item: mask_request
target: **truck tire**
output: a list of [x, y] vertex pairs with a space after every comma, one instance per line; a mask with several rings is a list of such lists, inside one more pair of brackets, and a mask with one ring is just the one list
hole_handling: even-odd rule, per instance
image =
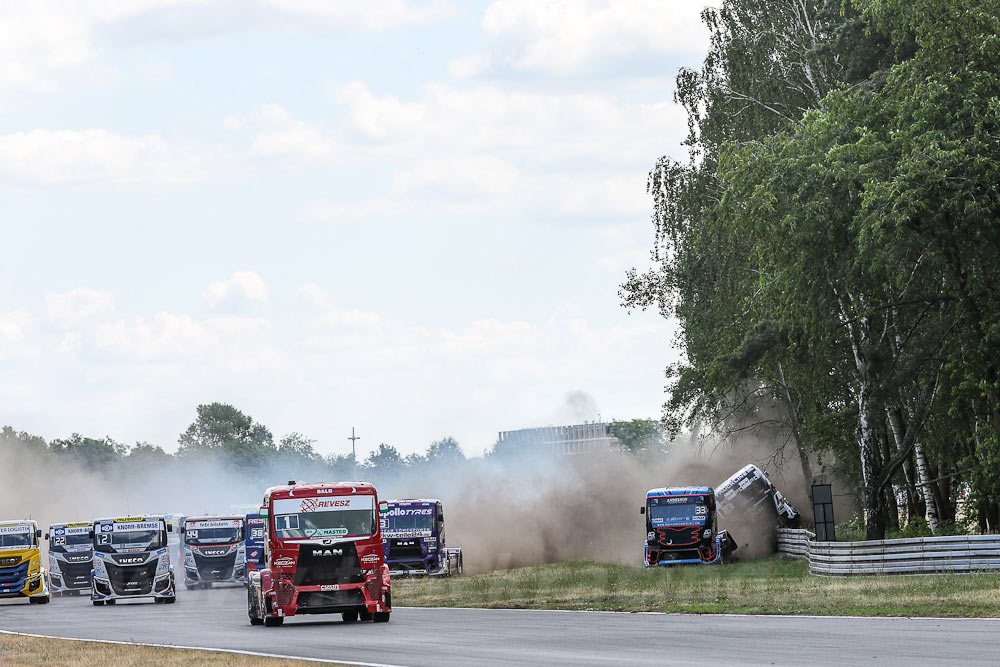
[[174, 604], [176, 601], [176, 596], [172, 596], [164, 598], [163, 599], [165, 604]]
[[342, 619], [344, 623], [353, 623], [357, 622], [359, 616], [358, 611], [354, 610], [355, 611], [348, 611], [342, 612]]
[[165, 600], [163, 599], [165, 598], [158, 597], [156, 598], [154, 598], [154, 603], [157, 604], [163, 604]]
[[116, 601], [115, 599], [108, 599], [110, 600], [106, 600], [106, 604], [109, 605], [113, 605], [117, 602]]
[[463, 574], [463, 557], [461, 553], [458, 556], [457, 576], [458, 574], [459, 576]]
[[50, 600], [50, 596], [46, 595], [47, 596], [33, 597], [29, 598], [30, 603], [37, 604], [47, 604]]
[[256, 607], [256, 602], [253, 589], [248, 586], [247, 593], [247, 610], [250, 623], [253, 626], [259, 626], [263, 624], [263, 619], [258, 615]]
[[105, 602], [102, 600], [92, 600], [93, 607], [94, 606], [104, 606]]
[[378, 623], [384, 623], [390, 621], [390, 612], [376, 612], [372, 614], [372, 618], [373, 622]]
[[277, 627], [283, 625], [284, 617], [266, 617], [264, 620], [264, 625], [267, 627]]

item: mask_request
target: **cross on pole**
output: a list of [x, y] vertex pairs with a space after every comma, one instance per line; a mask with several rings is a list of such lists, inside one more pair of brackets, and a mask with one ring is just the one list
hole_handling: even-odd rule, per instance
[[360, 439], [360, 437], [355, 435], [355, 430], [352, 426], [352, 435], [348, 439], [352, 441], [352, 459], [356, 464], [356, 440]]

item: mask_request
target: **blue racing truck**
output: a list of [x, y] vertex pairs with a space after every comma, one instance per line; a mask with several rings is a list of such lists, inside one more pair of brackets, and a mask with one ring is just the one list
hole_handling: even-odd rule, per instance
[[92, 525], [89, 521], [85, 522], [51, 524], [45, 538], [49, 543], [48, 550], [50, 582], [50, 589], [55, 596], [78, 595], [90, 591], [93, 553], [93, 541], [90, 536]]
[[119, 599], [151, 597], [158, 603], [172, 603], [176, 601], [173, 569], [170, 560], [167, 537], [172, 528], [161, 515], [100, 518], [94, 521], [90, 535], [94, 546], [91, 598], [95, 607], [114, 603]]
[[266, 540], [266, 518], [261, 516], [259, 510], [245, 514], [246, 530], [246, 563], [247, 579], [251, 572], [258, 570], [263, 562], [264, 547]]
[[214, 583], [246, 583], [246, 571], [245, 516], [200, 516], [186, 518], [181, 528], [184, 557], [185, 586], [188, 591], [197, 588], [211, 588]]
[[390, 575], [420, 575], [443, 576], [463, 574], [463, 562], [461, 548], [446, 548], [444, 516], [441, 501], [436, 499], [402, 499], [387, 501], [388, 509], [380, 513], [384, 559], [390, 570]]
[[646, 537], [644, 551], [644, 566], [651, 567], [684, 564], [711, 564], [724, 562], [736, 547], [736, 543], [726, 530], [718, 530], [715, 494], [713, 488], [708, 486], [674, 487], [650, 489], [646, 494], [646, 503], [639, 511], [646, 516]]

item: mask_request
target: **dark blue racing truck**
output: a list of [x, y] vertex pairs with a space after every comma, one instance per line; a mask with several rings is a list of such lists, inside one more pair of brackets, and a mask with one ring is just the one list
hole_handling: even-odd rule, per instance
[[673, 487], [652, 489], [646, 492], [646, 503], [639, 511], [646, 516], [646, 537], [644, 551], [644, 566], [651, 567], [685, 564], [712, 564], [724, 562], [736, 548], [736, 543], [726, 530], [718, 530], [715, 492], [712, 487], [705, 486]]
[[381, 512], [380, 517], [385, 561], [392, 576], [405, 575], [420, 575], [443, 576], [463, 574], [463, 562], [461, 548], [446, 548], [444, 516], [441, 501], [436, 499], [403, 499], [388, 501], [388, 510]]

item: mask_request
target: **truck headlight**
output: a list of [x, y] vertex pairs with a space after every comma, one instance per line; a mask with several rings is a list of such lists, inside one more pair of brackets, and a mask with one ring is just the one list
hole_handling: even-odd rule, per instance
[[96, 558], [93, 560], [93, 564], [94, 572], [95, 576], [104, 579], [108, 578], [107, 572], [103, 560]]
[[161, 576], [166, 574], [169, 570], [169, 566], [168, 557], [164, 555], [159, 558], [156, 572], [156, 576]]

